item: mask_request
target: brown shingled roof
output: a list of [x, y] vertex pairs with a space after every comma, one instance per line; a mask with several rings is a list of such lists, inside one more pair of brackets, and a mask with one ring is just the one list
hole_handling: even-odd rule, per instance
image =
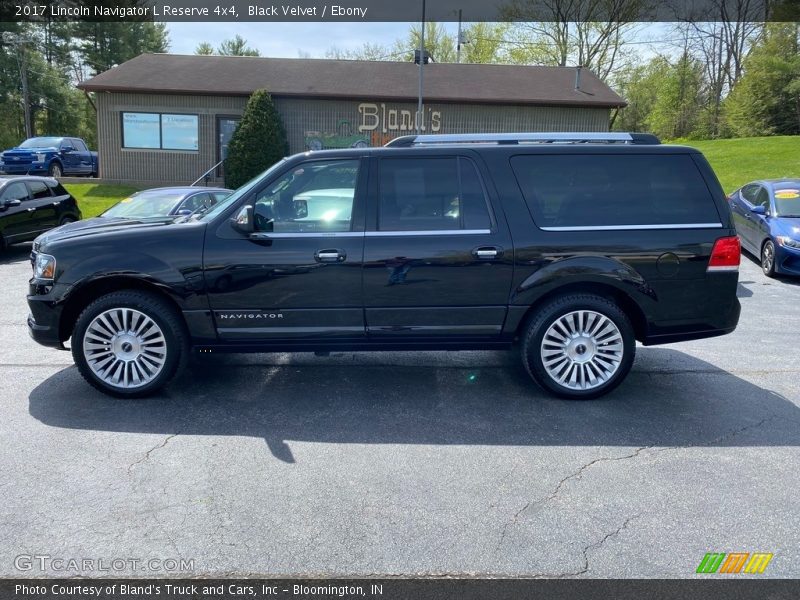
[[[77, 87], [89, 91], [224, 95], [244, 96], [264, 87], [274, 96], [288, 96], [401, 100], [417, 100], [418, 66], [411, 62], [393, 62], [156, 54], [143, 54], [82, 83]], [[424, 67], [424, 97], [426, 101], [619, 107], [627, 103], [588, 69], [582, 69], [580, 90], [575, 89], [575, 68], [559, 67], [472, 64], [432, 63]]]

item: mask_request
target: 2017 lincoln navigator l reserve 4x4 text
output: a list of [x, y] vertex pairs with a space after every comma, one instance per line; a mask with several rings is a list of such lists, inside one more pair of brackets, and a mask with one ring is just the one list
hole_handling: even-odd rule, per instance
[[663, 145], [647, 134], [600, 134], [428, 135], [399, 138], [386, 147], [312, 152], [286, 158], [203, 214], [145, 222], [120, 220], [94, 227], [65, 226], [41, 236], [34, 242], [29, 296], [31, 336], [44, 345], [61, 346], [67, 339], [80, 372], [91, 385], [116, 396], [142, 396], [160, 389], [175, 375], [192, 350], [234, 351], [435, 350], [518, 348], [528, 372], [547, 391], [566, 398], [592, 398], [610, 391], [624, 379], [634, 360], [636, 340], [649, 345], [714, 336], [734, 331], [741, 311], [736, 295], [740, 251], [726, 197], [705, 158], [693, 148]]

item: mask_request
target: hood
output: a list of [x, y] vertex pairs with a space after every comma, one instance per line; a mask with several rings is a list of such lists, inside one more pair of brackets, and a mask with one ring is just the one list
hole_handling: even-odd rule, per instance
[[50, 230], [36, 238], [33, 248], [36, 252], [44, 245], [80, 237], [89, 237], [97, 235], [136, 230], [150, 230], [167, 227], [173, 224], [175, 216], [147, 219], [133, 219], [97, 217], [66, 224]]
[[4, 151], [4, 154], [13, 153], [28, 153], [32, 154], [46, 152], [58, 152], [57, 148], [50, 146], [46, 147], [31, 147], [25, 148], [15, 147]]
[[778, 229], [780, 229], [783, 234], [792, 237], [793, 239], [800, 240], [800, 218], [778, 217], [775, 221]]

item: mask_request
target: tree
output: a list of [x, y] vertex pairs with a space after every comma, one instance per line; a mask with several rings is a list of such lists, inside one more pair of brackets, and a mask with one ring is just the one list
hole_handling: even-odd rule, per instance
[[517, 21], [510, 33], [514, 46], [510, 51], [513, 61], [522, 64], [540, 64], [556, 66], [580, 65], [588, 68], [604, 81], [611, 77], [625, 56], [625, 37], [635, 26], [635, 22], [641, 18], [642, 0], [591, 0], [584, 2], [573, 0], [512, 0], [501, 12], [509, 20]]
[[165, 23], [139, 22], [91, 22], [81, 21], [76, 23], [76, 36], [80, 38], [77, 48], [81, 61], [88, 66], [90, 76], [102, 72], [144, 53], [162, 53], [168, 50], [168, 37]]
[[254, 92], [249, 99], [239, 123], [231, 139], [228, 149], [228, 156], [225, 161], [224, 168], [226, 186], [233, 189], [237, 188], [288, 154], [288, 142], [281, 118], [267, 90], [261, 89]]
[[737, 136], [755, 136], [775, 134], [794, 135], [800, 134], [800, 25], [796, 22], [766, 24], [762, 38], [751, 50], [750, 54], [744, 59], [742, 76], [724, 102], [723, 108], [729, 132]]
[[234, 38], [223, 41], [217, 49], [218, 54], [228, 56], [260, 56], [260, 52], [256, 49], [248, 47], [246, 40], [237, 34]]
[[211, 55], [215, 52], [211, 44], [207, 42], [202, 42], [197, 45], [195, 52], [196, 55]]

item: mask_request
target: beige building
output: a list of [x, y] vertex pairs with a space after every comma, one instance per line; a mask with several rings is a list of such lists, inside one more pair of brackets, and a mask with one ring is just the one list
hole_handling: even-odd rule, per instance
[[[262, 87], [269, 90], [281, 115], [293, 153], [311, 149], [376, 146], [398, 136], [416, 132], [417, 124], [424, 133], [551, 131], [608, 131], [611, 112], [625, 105], [624, 100], [586, 68], [431, 63], [424, 67], [424, 108], [421, 119], [417, 116], [418, 65], [414, 63], [144, 54], [82, 83], [79, 88], [95, 93], [98, 117], [98, 147], [101, 178], [157, 182], [191, 183], [225, 158], [229, 141], [251, 92]], [[218, 181], [222, 174], [221, 165], [212, 169], [210, 181]]]

